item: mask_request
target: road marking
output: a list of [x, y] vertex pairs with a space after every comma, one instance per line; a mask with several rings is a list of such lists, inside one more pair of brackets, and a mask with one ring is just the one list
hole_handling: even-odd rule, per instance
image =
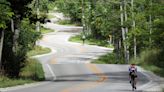
[[57, 62], [55, 56], [53, 56], [50, 61], [50, 64], [57, 64]]
[[81, 46], [76, 46], [77, 49], [79, 49], [81, 53], [87, 51]]
[[53, 80], [56, 80], [56, 76], [52, 70], [52, 68], [48, 65], [50, 64], [46, 64], [53, 78]]
[[98, 76], [100, 78], [97, 80], [92, 82], [84, 83], [77, 85], [74, 87], [65, 89], [60, 92], [78, 92], [82, 90], [89, 89], [96, 87], [103, 84], [108, 78], [105, 74], [102, 74], [102, 71], [99, 69], [98, 68], [95, 64], [86, 64], [86, 65], [88, 68], [90, 70]]
[[[140, 71], [141, 71], [142, 74], [148, 78], [149, 82], [141, 86], [140, 85], [138, 89], [143, 89], [151, 85], [152, 83], [153, 85], [153, 82], [151, 78], [146, 72], [145, 70], [144, 70], [139, 67], [136, 68]], [[145, 73], [144, 74], [144, 72], [145, 72]]]
[[99, 82], [105, 82], [103, 81], [107, 80], [108, 77], [104, 74], [102, 74], [102, 71], [94, 64], [86, 64], [89, 69], [99, 77], [100, 77], [100, 79], [96, 81]]

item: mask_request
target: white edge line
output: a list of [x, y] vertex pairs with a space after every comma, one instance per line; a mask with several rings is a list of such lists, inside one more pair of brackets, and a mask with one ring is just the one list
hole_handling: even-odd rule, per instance
[[50, 64], [46, 64], [53, 78], [53, 80], [56, 80], [56, 76], [52, 70], [52, 68], [48, 65]]
[[35, 83], [28, 83], [26, 84], [13, 86], [4, 88], [0, 88], [0, 92], [14, 91], [23, 89], [27, 88], [34, 87], [48, 83], [49, 82], [37, 82]]
[[[138, 71], [141, 71], [142, 74], [148, 78], [149, 82], [139, 87], [139, 89], [143, 89], [145, 87], [151, 86], [149, 85], [153, 83], [154, 82], [150, 79], [152, 78], [147, 74], [146, 75], [146, 71], [141, 68], [142, 67], [136, 67], [140, 70]], [[145, 72], [145, 73], [144, 73], [144, 72]]]

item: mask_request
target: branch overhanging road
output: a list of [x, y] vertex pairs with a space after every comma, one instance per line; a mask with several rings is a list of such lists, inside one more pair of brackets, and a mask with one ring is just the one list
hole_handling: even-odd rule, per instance
[[[39, 57], [38, 58], [41, 62], [43, 65], [45, 73], [46, 79], [51, 81], [44, 84], [29, 87], [25, 88], [21, 88], [16, 90], [8, 91], [9, 92], [131, 92], [131, 88], [128, 77], [128, 65], [119, 65], [109, 64], [111, 65], [103, 64], [90, 64], [91, 60], [96, 58], [99, 56], [109, 52], [112, 52], [112, 49], [95, 46], [88, 45], [84, 45], [76, 43], [69, 42], [68, 40], [70, 36], [78, 34], [82, 29], [81, 27], [70, 26], [66, 26], [50, 23], [48, 23], [44, 25], [45, 27], [53, 29], [57, 31], [58, 32], [55, 32], [44, 35], [43, 39], [39, 42], [40, 45], [48, 47], [54, 50], [51, 54]], [[148, 77], [143, 74], [144, 73], [138, 72], [139, 79], [137, 84], [138, 88], [138, 92], [141, 92], [145, 85], [146, 85], [151, 82], [146, 78]], [[53, 20], [56, 21], [56, 19]]]

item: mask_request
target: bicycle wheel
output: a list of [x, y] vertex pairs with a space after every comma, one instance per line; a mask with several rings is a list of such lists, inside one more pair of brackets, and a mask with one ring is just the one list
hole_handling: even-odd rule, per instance
[[135, 83], [133, 78], [131, 81], [132, 90], [134, 91], [135, 89]]

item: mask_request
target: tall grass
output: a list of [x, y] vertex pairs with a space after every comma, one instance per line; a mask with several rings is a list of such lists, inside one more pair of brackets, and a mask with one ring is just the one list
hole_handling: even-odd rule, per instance
[[45, 80], [44, 79], [44, 73], [42, 67], [42, 66], [37, 60], [33, 59], [27, 59], [26, 64], [25, 62], [25, 67], [21, 69], [20, 76], [19, 78], [11, 78], [4, 76], [1, 75], [0, 78], [0, 88], [8, 87], [13, 86], [25, 84], [34, 82], [39, 81]]
[[158, 62], [158, 57], [160, 50], [159, 49], [155, 49], [149, 50], [151, 49], [147, 49], [143, 51], [142, 51], [136, 59], [133, 58], [131, 61], [131, 63], [134, 63], [139, 65], [152, 64], [157, 64]]
[[42, 64], [40, 64], [40, 62], [35, 59], [28, 59], [26, 63], [26, 66], [23, 68], [22, 69], [20, 75], [21, 78], [30, 79], [38, 81], [44, 80], [44, 73], [42, 68]]

